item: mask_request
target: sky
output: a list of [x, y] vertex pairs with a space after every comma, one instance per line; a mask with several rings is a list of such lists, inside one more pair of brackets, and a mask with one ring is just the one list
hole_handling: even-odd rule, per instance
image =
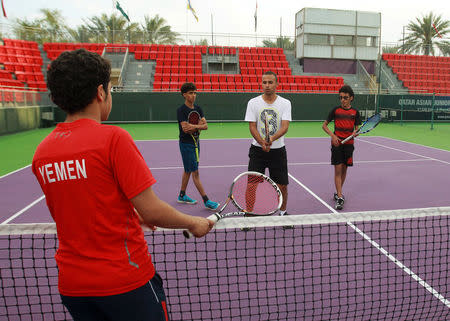
[[[198, 23], [187, 9], [187, 0], [119, 0], [121, 7], [126, 11], [132, 22], [143, 23], [145, 15], [152, 17], [157, 14], [165, 19], [172, 30], [182, 34], [188, 33], [188, 37], [182, 36], [182, 40], [205, 38], [211, 41], [211, 34], [215, 35], [215, 42], [220, 41], [222, 45], [232, 45], [237, 35], [254, 42], [255, 37], [271, 36], [275, 37], [279, 35], [295, 37], [295, 14], [305, 7], [378, 12], [382, 13], [382, 44], [392, 44], [398, 42], [402, 37], [403, 27], [416, 18], [431, 12], [442, 15], [444, 19], [450, 20], [450, 1], [436, 0], [431, 2], [420, 0], [403, 1], [399, 0], [343, 1], [334, 1], [324, 0], [320, 1], [268, 0], [191, 0], [191, 4], [199, 19]], [[77, 0], [73, 1], [63, 0], [3, 0], [8, 19], [0, 18], [1, 28], [6, 28], [17, 18], [32, 20], [41, 16], [39, 10], [43, 8], [58, 9], [69, 26], [73, 28], [84, 23], [87, 18], [105, 13], [109, 15], [114, 12], [120, 14], [118, 10], [113, 8], [113, 0]], [[256, 2], [258, 7], [257, 11], [258, 21], [257, 33], [255, 32], [254, 19]]]

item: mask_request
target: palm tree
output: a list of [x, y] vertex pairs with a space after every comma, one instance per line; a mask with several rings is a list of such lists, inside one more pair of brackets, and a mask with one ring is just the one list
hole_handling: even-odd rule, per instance
[[85, 21], [90, 32], [95, 36], [96, 34], [97, 42], [116, 43], [122, 43], [131, 42], [132, 34], [139, 34], [139, 25], [136, 23], [130, 23], [129, 22], [127, 26], [127, 20], [123, 16], [114, 14], [110, 15], [103, 14], [99, 16], [94, 16]]
[[401, 51], [403, 53], [410, 53], [428, 55], [435, 55], [437, 48], [441, 53], [449, 55], [450, 51], [450, 42], [442, 38], [450, 33], [450, 21], [442, 19], [441, 15], [436, 16], [431, 11], [428, 15], [418, 18], [414, 21], [410, 21], [407, 27], [409, 34], [402, 40]]
[[382, 52], [385, 53], [400, 53], [401, 51], [401, 47], [399, 46], [387, 45], [382, 47]]
[[21, 39], [35, 41], [40, 43], [47, 42], [56, 42], [67, 41], [69, 37], [69, 29], [65, 23], [65, 21], [59, 10], [54, 9], [54, 10], [44, 8], [40, 10], [43, 17], [30, 21], [26, 19], [16, 19], [13, 26], [13, 32], [15, 36]]
[[208, 40], [206, 39], [202, 39], [198, 40], [189, 40], [190, 44], [190, 45], [201, 46], [208, 46], [209, 44], [208, 45]]
[[181, 40], [178, 38], [179, 34], [171, 30], [171, 27], [168, 25], [166, 25], [166, 20], [158, 15], [155, 15], [155, 17], [151, 18], [147, 16], [144, 16], [144, 23], [142, 26], [144, 33], [144, 42], [148, 43], [163, 44], [177, 44], [177, 42]]
[[263, 43], [264, 47], [268, 47], [281, 48], [288, 50], [293, 50], [295, 49], [295, 45], [294, 42], [289, 39], [289, 37], [278, 37], [275, 42], [267, 39], [262, 41], [264, 42]]
[[41, 21], [43, 26], [50, 34], [50, 36], [54, 37], [57, 41], [67, 41], [67, 33], [69, 29], [65, 23], [65, 20], [60, 11], [56, 9], [53, 10], [44, 8], [39, 11], [45, 16]]
[[86, 26], [82, 25], [83, 26], [79, 26], [75, 29], [69, 29], [69, 32], [72, 38], [72, 41], [80, 43], [98, 42], [97, 41], [97, 34], [92, 33]]
[[34, 21], [30, 21], [26, 19], [21, 19], [17, 18], [14, 22], [13, 27], [12, 26], [14, 36], [20, 39], [30, 41], [35, 41], [40, 43], [44, 42], [42, 40], [43, 33], [41, 32], [42, 28], [41, 23], [35, 20]]

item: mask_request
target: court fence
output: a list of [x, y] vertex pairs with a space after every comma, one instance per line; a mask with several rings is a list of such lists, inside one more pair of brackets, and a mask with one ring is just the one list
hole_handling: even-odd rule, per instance
[[[384, 121], [397, 122], [401, 123], [415, 121], [430, 122], [431, 128], [435, 122], [450, 122], [450, 96], [438, 96], [433, 94], [397, 95], [356, 94], [353, 105], [361, 112], [364, 119], [380, 111]], [[0, 90], [0, 95], [3, 99], [0, 103], [0, 135], [38, 128], [53, 126], [57, 123], [65, 120], [66, 114], [54, 105], [46, 92], [37, 92], [10, 90]], [[179, 93], [173, 92], [113, 92], [113, 108], [108, 121], [110, 123], [176, 122], [176, 109], [183, 103], [183, 99]], [[258, 95], [257, 93], [213, 92], [199, 92], [196, 103], [203, 108], [209, 122], [236, 122], [243, 121], [248, 100]], [[332, 108], [339, 105], [338, 94], [290, 93], [280, 93], [280, 95], [290, 100], [292, 104], [292, 121], [323, 121]]]

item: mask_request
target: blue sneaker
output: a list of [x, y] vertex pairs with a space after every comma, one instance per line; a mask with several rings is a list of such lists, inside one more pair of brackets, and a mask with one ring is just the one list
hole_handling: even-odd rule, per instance
[[209, 200], [204, 203], [206, 208], [212, 210], [216, 210], [219, 206], [220, 204], [216, 202]]
[[178, 203], [195, 204], [197, 203], [197, 200], [191, 199], [189, 196], [185, 195], [182, 197], [179, 196], [177, 200]]

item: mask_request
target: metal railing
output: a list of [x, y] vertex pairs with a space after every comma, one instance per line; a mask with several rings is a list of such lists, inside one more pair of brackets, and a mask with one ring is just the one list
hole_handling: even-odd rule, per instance
[[356, 74], [358, 81], [363, 82], [366, 87], [369, 88], [369, 92], [374, 94], [377, 90], [377, 84], [374, 80], [369, 74], [365, 68], [362, 64], [360, 60], [357, 60], [356, 73]]
[[386, 68], [378, 59], [375, 63], [375, 67], [378, 72], [379, 70], [379, 74], [380, 80], [382, 85], [385, 85], [386, 90], [383, 91], [394, 93], [397, 92], [403, 93], [408, 92], [408, 90], [403, 88], [399, 88], [396, 84], [391, 75], [386, 71]]
[[118, 85], [122, 87], [123, 86], [124, 72], [126, 72], [128, 64], [128, 55], [129, 51], [127, 47], [126, 50], [122, 64], [122, 66], [119, 77], [118, 81]]
[[45, 106], [54, 105], [49, 97], [47, 92], [40, 92], [36, 91], [10, 88], [2, 88], [0, 91], [0, 108], [11, 108], [24, 107], [41, 106]]

